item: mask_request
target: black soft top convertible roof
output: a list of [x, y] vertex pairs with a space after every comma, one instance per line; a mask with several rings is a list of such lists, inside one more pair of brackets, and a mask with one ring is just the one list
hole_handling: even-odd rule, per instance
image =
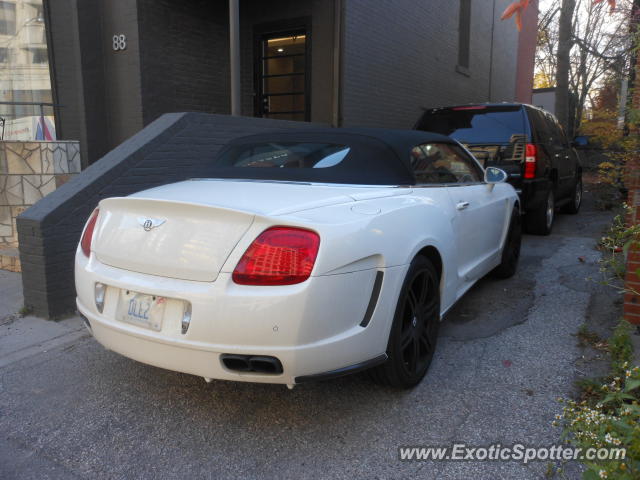
[[[375, 185], [414, 185], [416, 180], [410, 165], [410, 151], [417, 145], [425, 143], [442, 143], [457, 144], [454, 140], [442, 135], [422, 131], [367, 128], [309, 128], [299, 130], [277, 131], [240, 137], [231, 141], [222, 149], [206, 171], [207, 176], [214, 178], [226, 178], [291, 181]], [[322, 143], [344, 145], [351, 149], [343, 161], [334, 166], [326, 168], [254, 168], [218, 165], [218, 161], [235, 148], [246, 145], [283, 142]]]

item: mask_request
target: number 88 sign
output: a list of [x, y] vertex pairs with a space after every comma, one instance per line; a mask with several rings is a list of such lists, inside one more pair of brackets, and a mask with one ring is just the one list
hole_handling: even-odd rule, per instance
[[123, 34], [115, 34], [117, 35], [113, 35], [112, 42], [112, 46], [114, 51], [120, 51], [126, 49], [126, 36]]

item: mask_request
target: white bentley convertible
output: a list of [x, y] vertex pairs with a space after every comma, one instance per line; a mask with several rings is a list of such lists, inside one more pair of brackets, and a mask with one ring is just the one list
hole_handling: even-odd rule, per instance
[[143, 363], [213, 379], [293, 384], [338, 376], [370, 368], [376, 380], [399, 387], [412, 387], [424, 377], [433, 356], [440, 318], [476, 281], [492, 271], [498, 278], [514, 275], [520, 251], [520, 214], [518, 197], [501, 170], [491, 167], [485, 171], [467, 150], [450, 138], [424, 132], [368, 129], [307, 129], [246, 136], [230, 142], [210, 163], [210, 177], [161, 186], [126, 197], [103, 199], [86, 224], [76, 256], [77, 307], [97, 340], [107, 348]]

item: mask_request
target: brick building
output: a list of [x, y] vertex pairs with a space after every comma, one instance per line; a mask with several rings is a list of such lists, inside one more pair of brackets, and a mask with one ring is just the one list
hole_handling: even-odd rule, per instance
[[[640, 245], [637, 241], [631, 243], [627, 254], [626, 263], [625, 290], [623, 310], [625, 319], [631, 323], [637, 325], [640, 332]], [[636, 155], [627, 161], [625, 168], [625, 176], [624, 183], [628, 190], [627, 204], [630, 208], [627, 218], [627, 226], [640, 225], [640, 158]], [[640, 50], [637, 55], [632, 93], [632, 109], [640, 110], [640, 88], [638, 88], [637, 80], [640, 76]], [[636, 128], [630, 133], [634, 135], [640, 135], [640, 131]]]
[[[530, 101], [533, 55], [537, 8], [529, 8], [523, 31], [519, 34], [512, 23], [498, 20], [505, 3], [498, 0], [239, 0], [239, 92], [241, 115], [320, 122], [336, 126], [365, 125], [370, 126], [411, 127], [422, 107], [478, 101]], [[83, 164], [90, 164], [164, 113], [186, 111], [230, 114], [230, 3], [222, 0], [45, 0], [45, 18], [48, 30], [54, 100], [57, 138], [80, 140]]]

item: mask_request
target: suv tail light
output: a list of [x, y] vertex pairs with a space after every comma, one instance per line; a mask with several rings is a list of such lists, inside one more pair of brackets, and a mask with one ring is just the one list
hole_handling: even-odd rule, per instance
[[261, 233], [249, 247], [238, 263], [232, 275], [232, 279], [236, 284], [247, 285], [288, 285], [300, 283], [309, 278], [315, 262], [319, 247], [320, 239], [317, 233], [303, 229], [291, 227], [272, 227]]
[[99, 212], [99, 208], [96, 208], [91, 215], [87, 223], [81, 239], [81, 248], [85, 256], [89, 257], [90, 255], [92, 239], [95, 226]]
[[525, 156], [524, 179], [531, 179], [535, 178], [536, 169], [537, 163], [537, 158], [538, 150], [536, 145], [532, 144], [526, 144]]

